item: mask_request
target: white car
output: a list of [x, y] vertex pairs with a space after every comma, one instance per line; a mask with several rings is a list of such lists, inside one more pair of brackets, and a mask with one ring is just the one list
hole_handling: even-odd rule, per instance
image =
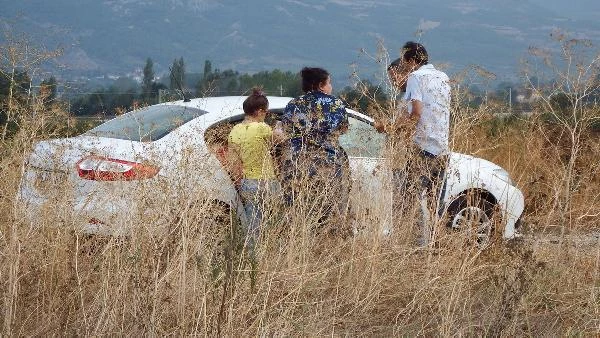
[[[191, 199], [200, 198], [234, 210], [242, 223], [246, 222], [239, 197], [219, 158], [219, 142], [226, 142], [228, 129], [219, 127], [243, 120], [242, 102], [246, 97], [210, 97], [159, 104], [130, 112], [108, 121], [77, 137], [48, 140], [37, 143], [27, 160], [18, 196], [32, 219], [58, 198], [66, 201], [66, 207], [73, 211], [83, 230], [88, 233], [127, 234], [131, 218], [144, 217], [144, 211], [140, 211], [141, 199], [147, 207], [153, 200], [158, 204], [170, 195], [185, 196]], [[500, 224], [503, 238], [510, 239], [517, 235], [515, 227], [524, 209], [524, 196], [514, 185], [506, 171], [491, 162], [463, 154], [451, 153], [443, 191], [441, 210], [449, 214], [450, 226], [456, 229], [466, 226], [465, 220], [475, 220], [478, 241], [486, 242], [492, 237], [494, 224]], [[348, 154], [351, 170], [352, 185], [350, 198], [355, 213], [369, 214], [373, 223], [387, 231], [392, 223], [390, 177], [381, 154], [385, 136], [376, 132], [371, 118], [348, 108], [350, 128], [341, 138], [341, 143]], [[292, 98], [285, 97], [268, 97], [271, 111], [280, 112]], [[214, 145], [209, 138], [220, 139]], [[492, 217], [501, 217], [500, 223]]]

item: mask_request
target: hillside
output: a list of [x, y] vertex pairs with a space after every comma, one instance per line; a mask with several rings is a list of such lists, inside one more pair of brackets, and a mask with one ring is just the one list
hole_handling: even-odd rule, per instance
[[[423, 3], [413, 0], [398, 3], [384, 0], [335, 0], [321, 1], [299, 0], [250, 2], [201, 0], [114, 0], [96, 1], [92, 0], [16, 1], [1, 0], [0, 23], [17, 31], [25, 31], [48, 46], [59, 45], [66, 47], [62, 62], [68, 70], [101, 74], [131, 71], [142, 67], [146, 57], [153, 57], [158, 72], [166, 70], [174, 58], [183, 56], [190, 71], [201, 70], [205, 59], [212, 59], [218, 67], [250, 72], [276, 68], [295, 70], [304, 65], [321, 65], [332, 70], [338, 77], [346, 77], [351, 71], [350, 64], [357, 64], [360, 69], [372, 70], [374, 63], [358, 51], [363, 48], [371, 54], [375, 53], [378, 39], [382, 39], [394, 57], [404, 41], [419, 38], [428, 46], [434, 61], [449, 64], [449, 71], [457, 71], [471, 64], [478, 64], [502, 76], [512, 76], [517, 73], [519, 59], [531, 45], [549, 44], [549, 32], [558, 27], [596, 41], [600, 40], [600, 23], [574, 10], [563, 12], [563, 7], [536, 0], [507, 0], [501, 6], [495, 1], [450, 1], [434, 0]], [[594, 4], [590, 3], [588, 13], [594, 13]]]

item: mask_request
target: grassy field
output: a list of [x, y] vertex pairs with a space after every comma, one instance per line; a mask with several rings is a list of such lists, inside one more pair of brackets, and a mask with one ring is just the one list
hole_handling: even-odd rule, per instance
[[[237, 222], [223, 214], [216, 223], [211, 205], [190, 205], [186, 199], [161, 201], [154, 216], [128, 220], [133, 234], [127, 238], [87, 237], [73, 230], [78, 221], [68, 208], [69, 184], [55, 189], [52, 201], [43, 208], [43, 215], [29, 222], [16, 197], [25, 159], [35, 141], [65, 130], [46, 125], [38, 118], [22, 118], [20, 128], [2, 142], [0, 169], [0, 304], [3, 335], [206, 335], [243, 336], [266, 335], [325, 336], [360, 335], [487, 336], [548, 336], [597, 335], [600, 331], [600, 240], [590, 236], [600, 227], [598, 212], [600, 208], [600, 140], [593, 128], [577, 129], [577, 139], [569, 137], [569, 126], [544, 119], [543, 106], [530, 117], [495, 118], [491, 113], [507, 107], [484, 106], [474, 109], [458, 109], [453, 113], [452, 150], [488, 159], [506, 168], [526, 196], [525, 227], [527, 240], [505, 243], [501, 241], [483, 253], [473, 246], [458, 245], [452, 237], [440, 237], [441, 246], [435, 249], [417, 249], [414, 243], [416, 219], [406, 217], [396, 223], [394, 235], [383, 238], [374, 231], [355, 237], [315, 236], [313, 229], [317, 219], [305, 210], [281, 211], [268, 215], [256, 262], [248, 258]], [[586, 114], [598, 115], [598, 106], [585, 106]], [[572, 240], [575, 234], [588, 239], [584, 242]], [[364, 227], [375, 227], [365, 218]], [[169, 231], [151, 231], [163, 227]]]
[[[510, 108], [486, 99], [474, 108], [466, 92], [453, 91], [451, 150], [487, 159], [505, 168], [525, 195], [524, 240], [505, 242], [499, 238], [491, 248], [481, 251], [458, 234], [437, 233], [435, 248], [420, 249], [415, 246], [418, 218], [409, 212], [394, 221], [392, 236], [380, 236], [380, 224], [365, 213], [355, 215], [357, 225], [365, 230], [358, 236], [329, 236], [315, 231], [320, 213], [299, 205], [292, 208], [274, 208], [266, 216], [261, 241], [253, 260], [244, 244], [243, 230], [233, 215], [182, 193], [173, 199], [173, 186], [147, 186], [132, 202], [131, 215], [121, 220], [131, 231], [127, 238], [87, 236], [76, 230], [81, 222], [70, 206], [72, 187], [67, 179], [44, 187], [50, 199], [33, 219], [16, 197], [27, 157], [37, 140], [75, 135], [92, 127], [94, 121], [74, 121], [59, 104], [48, 104], [41, 93], [36, 102], [31, 95], [2, 97], [0, 108], [0, 319], [1, 336], [102, 335], [312, 336], [595, 336], [600, 335], [600, 107], [590, 97], [599, 90], [600, 57], [576, 49], [589, 44], [558, 36], [561, 54], [554, 63], [544, 50], [528, 50], [539, 62], [524, 63], [525, 82], [530, 68], [550, 71], [546, 88], [535, 88], [531, 80], [527, 85], [538, 97], [527, 116], [510, 113]], [[32, 65], [21, 60], [32, 51], [19, 43], [8, 49], [3, 68], [15, 70]], [[367, 112], [371, 114], [390, 114], [375, 103]], [[57, 56], [52, 53], [42, 55], [34, 64]], [[456, 75], [455, 84], [469, 80]], [[476, 68], [481, 78], [490, 75]]]

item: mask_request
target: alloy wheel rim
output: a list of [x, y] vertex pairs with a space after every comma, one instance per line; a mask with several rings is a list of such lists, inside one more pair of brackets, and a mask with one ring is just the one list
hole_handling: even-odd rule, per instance
[[465, 207], [457, 213], [454, 217], [451, 224], [451, 229], [462, 231], [469, 231], [468, 236], [470, 238], [474, 238], [476, 243], [479, 248], [484, 248], [489, 245], [492, 231], [492, 223], [488, 215], [480, 207]]

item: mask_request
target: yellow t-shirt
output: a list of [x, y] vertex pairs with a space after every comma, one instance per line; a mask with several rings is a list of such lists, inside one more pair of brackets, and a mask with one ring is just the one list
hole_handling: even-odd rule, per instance
[[269, 141], [272, 136], [272, 130], [270, 126], [263, 122], [243, 122], [234, 126], [231, 131], [228, 138], [229, 143], [237, 145], [242, 163], [244, 177], [248, 179], [274, 179], [275, 177], [271, 155], [269, 151]]

